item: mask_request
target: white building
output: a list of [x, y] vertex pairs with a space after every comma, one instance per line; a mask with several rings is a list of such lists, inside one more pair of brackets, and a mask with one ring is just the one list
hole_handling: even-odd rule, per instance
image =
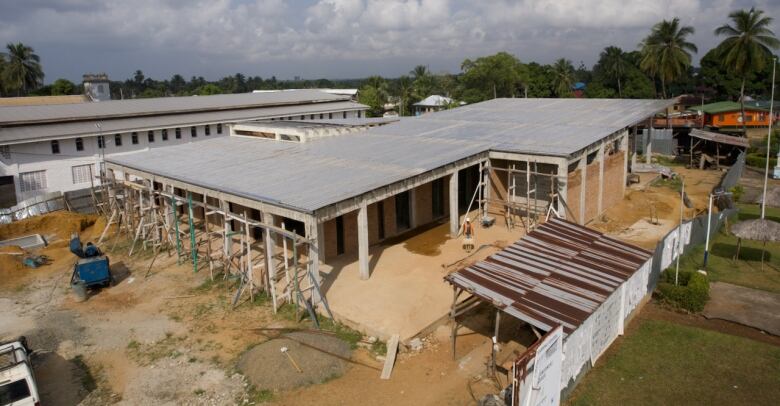
[[104, 73], [98, 74], [87, 74], [83, 75], [83, 82], [84, 94], [92, 101], [106, 101], [111, 100], [110, 85], [108, 76]]
[[413, 104], [414, 111], [415, 115], [419, 115], [432, 112], [436, 112], [444, 109], [448, 106], [455, 102], [453, 99], [448, 97], [437, 95], [431, 95], [424, 99], [419, 102]]
[[[353, 119], [362, 117], [366, 106], [351, 101], [348, 96], [339, 96], [312, 90], [286, 92], [177, 97], [108, 101], [74, 104], [0, 107], [0, 185], [5, 185], [0, 202], [0, 207], [7, 207], [19, 201], [47, 192], [76, 190], [89, 187], [104, 156], [120, 155], [172, 145], [195, 142], [228, 134], [227, 124], [257, 120], [318, 120]], [[203, 157], [207, 158], [209, 151], [203, 150]]]

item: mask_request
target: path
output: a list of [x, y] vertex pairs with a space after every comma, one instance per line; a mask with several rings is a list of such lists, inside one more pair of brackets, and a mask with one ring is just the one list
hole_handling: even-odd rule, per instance
[[722, 319], [757, 328], [780, 337], [780, 294], [763, 291], [720, 282], [713, 282], [710, 286], [710, 299], [702, 313], [706, 318]]

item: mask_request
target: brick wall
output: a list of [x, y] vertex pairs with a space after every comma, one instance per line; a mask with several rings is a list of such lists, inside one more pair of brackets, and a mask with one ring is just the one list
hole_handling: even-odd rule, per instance
[[585, 197], [585, 222], [592, 220], [598, 216], [598, 202], [600, 191], [599, 171], [600, 167], [599, 161], [597, 159], [587, 166]]
[[604, 188], [603, 205], [603, 211], [616, 204], [622, 200], [625, 192], [624, 176], [625, 166], [624, 152], [620, 151], [615, 154], [609, 156], [605, 158]]
[[581, 169], [576, 169], [576, 170], [568, 174], [567, 185], [567, 198], [565, 202], [568, 209], [566, 212], [566, 218], [575, 222], [579, 222], [580, 212], [581, 175]]

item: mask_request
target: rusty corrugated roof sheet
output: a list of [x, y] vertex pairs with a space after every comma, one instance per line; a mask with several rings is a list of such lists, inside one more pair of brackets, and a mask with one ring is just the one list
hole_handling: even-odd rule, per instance
[[512, 245], [478, 263], [447, 275], [445, 280], [493, 304], [507, 313], [546, 331], [561, 323], [567, 335], [571, 333], [593, 313], [621, 284], [629, 279], [653, 254], [649, 251], [624, 243], [582, 226], [560, 219], [551, 219]]

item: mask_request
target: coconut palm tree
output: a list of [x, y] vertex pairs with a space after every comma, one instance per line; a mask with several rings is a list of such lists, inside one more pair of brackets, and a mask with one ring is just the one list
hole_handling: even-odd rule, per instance
[[19, 96], [42, 85], [44, 76], [40, 63], [40, 59], [33, 49], [21, 43], [7, 43], [7, 53], [4, 54], [6, 61], [2, 74], [2, 81], [9, 92], [15, 91]]
[[430, 75], [430, 72], [427, 66], [422, 65], [418, 65], [414, 67], [414, 69], [409, 72], [412, 77], [413, 77], [415, 81], [421, 78], [423, 78]]
[[670, 21], [664, 20], [655, 25], [646, 39], [640, 44], [642, 55], [639, 67], [652, 76], [657, 77], [661, 80], [663, 98], [667, 98], [666, 84], [672, 82], [683, 74], [691, 64], [691, 54], [699, 51], [693, 43], [687, 41], [686, 37], [696, 32], [692, 26], [680, 26], [679, 18], [675, 18]]
[[734, 75], [741, 77], [740, 99], [743, 134], [745, 130], [744, 91], [747, 76], [751, 73], [762, 70], [771, 54], [771, 50], [780, 47], [780, 42], [769, 28], [773, 20], [771, 17], [765, 16], [763, 11], [752, 8], [748, 10], [739, 10], [728, 14], [733, 24], [725, 24], [714, 31], [716, 35], [726, 37], [717, 48], [724, 67]]
[[412, 94], [413, 87], [413, 83], [409, 76], [402, 75], [404, 76], [399, 77], [397, 84], [398, 84], [398, 88], [400, 103], [399, 115], [402, 116], [404, 115], [406, 105], [409, 101]]
[[571, 62], [564, 58], [560, 58], [552, 65], [551, 69], [553, 76], [553, 88], [554, 86], [556, 96], [561, 97], [569, 97], [572, 93], [572, 87], [574, 83], [574, 68]]
[[603, 69], [617, 81], [619, 97], [622, 97], [622, 91], [621, 80], [624, 74], [628, 64], [626, 60], [625, 55], [621, 48], [614, 46], [609, 46], [602, 51], [600, 57]]

